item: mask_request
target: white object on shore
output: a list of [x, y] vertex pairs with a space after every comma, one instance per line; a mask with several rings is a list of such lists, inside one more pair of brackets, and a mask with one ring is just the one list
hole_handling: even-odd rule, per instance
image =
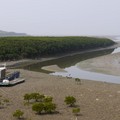
[[97, 99], [96, 97], [96, 101], [99, 101], [98, 97]]
[[8, 84], [9, 84], [9, 80], [5, 79], [4, 78], [3, 83]]

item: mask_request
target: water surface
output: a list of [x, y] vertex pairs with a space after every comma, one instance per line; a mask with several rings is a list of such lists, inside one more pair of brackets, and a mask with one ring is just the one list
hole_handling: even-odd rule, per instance
[[[31, 65], [25, 67], [25, 69], [27, 69], [33, 71], [43, 72], [53, 75], [60, 75], [65, 77], [66, 76], [77, 78], [93, 80], [98, 81], [100, 81], [114, 83], [120, 83], [120, 77], [111, 75], [107, 75], [93, 72], [85, 71], [77, 67], [76, 64], [79, 63], [79, 62], [87, 59], [96, 57], [115, 53], [120, 52], [120, 47], [119, 47], [115, 49], [113, 49], [98, 51], [91, 52], [79, 54], [71, 56], [69, 56], [57, 59], [51, 60], [46, 61]], [[51, 65], [58, 65], [60, 68], [65, 70], [67, 72], [52, 72], [40, 69], [44, 66], [49, 66]]]
[[40, 62], [36, 64], [34, 64], [24, 67], [24, 68], [32, 71], [43, 72], [47, 73], [51, 73], [50, 71], [42, 70], [41, 68], [44, 66], [56, 65], [63, 69], [68, 68], [72, 66], [74, 66], [81, 61], [91, 58], [92, 58], [104, 55], [111, 54], [114, 50], [115, 49], [111, 49], [107, 50], [97, 51], [85, 53], [73, 55], [68, 56], [52, 60], [44, 61], [45, 62]]
[[119, 83], [120, 85], [120, 77], [118, 76], [108, 75], [94, 72], [86, 71], [85, 71], [81, 69], [76, 66], [73, 66], [63, 69], [67, 71], [68, 72], [55, 72], [50, 74], [52, 75], [56, 75], [67, 77], [65, 76], [76, 78], [85, 79], [97, 81], [107, 82], [114, 83]]

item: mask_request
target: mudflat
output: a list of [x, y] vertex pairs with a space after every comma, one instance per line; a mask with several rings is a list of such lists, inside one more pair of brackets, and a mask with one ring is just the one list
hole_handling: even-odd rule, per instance
[[[77, 101], [76, 105], [80, 107], [81, 111], [79, 117], [78, 115], [76, 120], [120, 120], [120, 114], [119, 116], [120, 110], [120, 85], [118, 84], [114, 84], [102, 82], [98, 82], [86, 80], [82, 80], [82, 84], [77, 84], [73, 78], [72, 79], [59, 76], [53, 76], [46, 74], [38, 72], [34, 72], [20, 69], [19, 71], [21, 72], [21, 76], [25, 78], [27, 80], [23, 83], [12, 87], [0, 87], [0, 96], [1, 94], [4, 98], [8, 98], [11, 101], [9, 106], [6, 107], [2, 109], [0, 109], [0, 119], [3, 120], [15, 120], [12, 116], [13, 112], [17, 109], [21, 109], [24, 113], [24, 117], [29, 120], [29, 119], [34, 120], [75, 120], [76, 118], [72, 113], [72, 109], [66, 106], [64, 102], [65, 95], [66, 96], [71, 95], [75, 97]], [[51, 95], [54, 99], [54, 101], [57, 105], [57, 111], [59, 111], [59, 113], [57, 114], [45, 115], [40, 115], [34, 114], [36, 113], [32, 111], [31, 106], [24, 106], [24, 102], [23, 97], [25, 93], [30, 93], [33, 92], [37, 92], [42, 93], [46, 95]], [[10, 71], [10, 72], [15, 70], [7, 70]]]

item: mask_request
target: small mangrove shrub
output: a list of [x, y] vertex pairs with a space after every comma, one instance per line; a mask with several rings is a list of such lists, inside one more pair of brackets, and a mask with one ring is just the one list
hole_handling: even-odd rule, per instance
[[24, 100], [27, 100], [28, 104], [31, 99], [31, 95], [27, 93], [24, 95]]
[[24, 112], [18, 109], [19, 110], [17, 110], [13, 113], [13, 117], [16, 117], [18, 119], [22, 118], [24, 113]]
[[73, 114], [77, 116], [80, 112], [80, 108], [73, 108], [72, 111]]
[[69, 96], [65, 97], [64, 103], [65, 101], [66, 105], [69, 105], [70, 107], [74, 106], [76, 102], [76, 98], [72, 96]]
[[81, 79], [79, 78], [75, 78], [75, 82], [78, 84], [81, 84]]
[[43, 101], [46, 102], [52, 102], [53, 99], [54, 98], [50, 96], [46, 96]]
[[29, 93], [31, 94], [26, 93], [24, 96], [24, 100], [25, 100], [29, 103], [31, 102], [29, 101], [36, 102], [42, 102], [43, 101], [45, 97], [44, 94], [34, 93]]
[[55, 104], [51, 102], [48, 102], [44, 103], [44, 109], [45, 113], [51, 113], [55, 112], [56, 108], [56, 104]]
[[9, 99], [5, 98], [3, 98], [0, 94], [0, 108], [4, 108], [4, 107], [9, 105], [10, 101]]
[[42, 114], [41, 113], [44, 109], [44, 104], [42, 103], [34, 103], [32, 107], [32, 110], [37, 112], [38, 114]]
[[51, 102], [47, 102], [43, 103], [45, 102], [41, 102], [39, 103], [34, 103], [32, 107], [32, 110], [37, 112], [38, 114], [45, 113], [51, 113], [55, 112], [56, 106], [57, 105]]

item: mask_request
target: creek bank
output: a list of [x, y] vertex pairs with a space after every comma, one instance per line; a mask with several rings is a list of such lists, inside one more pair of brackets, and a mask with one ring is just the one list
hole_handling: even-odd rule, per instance
[[87, 50], [75, 52], [71, 52], [71, 53], [64, 54], [53, 56], [48, 56], [47, 58], [47, 56], [43, 58], [35, 59], [25, 59], [14, 61], [8, 61], [0, 62], [0, 64], [2, 64], [6, 63], [7, 67], [12, 68], [21, 68], [28, 65], [34, 64], [45, 61], [56, 59], [65, 57], [70, 56], [72, 56], [78, 54], [82, 54], [91, 52], [98, 51], [107, 50], [116, 48], [120, 46], [120, 42], [117, 43], [111, 46], [99, 48]]

